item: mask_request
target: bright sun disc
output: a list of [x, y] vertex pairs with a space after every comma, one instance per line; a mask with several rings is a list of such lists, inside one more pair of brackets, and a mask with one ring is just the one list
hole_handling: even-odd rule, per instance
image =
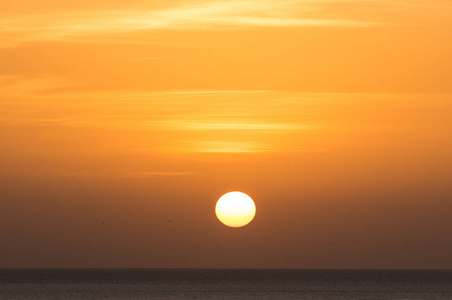
[[254, 217], [256, 212], [256, 208], [254, 202], [247, 194], [240, 192], [229, 192], [220, 197], [216, 204], [215, 211], [217, 218], [224, 224], [230, 227], [241, 227], [246, 225], [252, 221]]

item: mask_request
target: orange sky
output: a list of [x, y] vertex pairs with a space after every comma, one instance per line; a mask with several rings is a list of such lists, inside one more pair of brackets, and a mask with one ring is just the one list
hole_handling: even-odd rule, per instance
[[[0, 246], [0, 267], [188, 267], [259, 268], [452, 268], [452, 217], [452, 157], [452, 65], [451, 54], [452, 4], [445, 0], [303, 0], [200, 1], [110, 0], [82, 1], [51, 0], [0, 0]], [[229, 229], [216, 220], [214, 206], [221, 194], [234, 190], [246, 192], [257, 202], [256, 219], [243, 229]]]

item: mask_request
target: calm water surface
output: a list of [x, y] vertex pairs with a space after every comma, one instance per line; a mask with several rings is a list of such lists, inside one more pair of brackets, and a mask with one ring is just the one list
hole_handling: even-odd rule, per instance
[[69, 299], [91, 298], [106, 299], [225, 299], [452, 299], [452, 270], [250, 270], [178, 269], [28, 269], [8, 270], [0, 270], [0, 298], [5, 299], [22, 298]]

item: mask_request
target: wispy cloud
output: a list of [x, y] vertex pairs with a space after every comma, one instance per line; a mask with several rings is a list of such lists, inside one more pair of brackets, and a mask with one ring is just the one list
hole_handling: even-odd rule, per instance
[[[63, 91], [50, 93], [43, 93], [42, 89], [58, 86], [54, 78], [29, 79], [5, 78], [2, 79], [5, 100], [0, 103], [0, 127], [7, 128], [56, 128], [63, 131], [70, 130], [114, 130], [134, 132], [142, 132], [146, 135], [152, 136], [152, 140], [165, 140], [144, 151], [156, 151], [156, 147], [163, 151], [215, 152], [233, 153], [271, 151], [275, 149], [268, 136], [278, 136], [312, 130], [312, 125], [299, 119], [300, 115], [294, 116], [287, 115], [286, 106], [294, 103], [285, 92], [269, 91], [240, 91], [236, 90], [226, 91], [218, 90], [153, 92], [143, 91], [125, 91], [79, 92]], [[150, 172], [139, 176], [188, 175], [184, 172]]]
[[[374, 130], [385, 126], [394, 121], [393, 115], [409, 107], [415, 110], [405, 122], [397, 121], [397, 128], [423, 126], [423, 111], [430, 109], [431, 104], [443, 111], [450, 111], [450, 95], [418, 94], [331, 94], [278, 91], [201, 90], [160, 92], [111, 90], [94, 92], [61, 90], [60, 92], [44, 93], [42, 89], [58, 87], [58, 79], [44, 78], [32, 80], [5, 76], [0, 78], [0, 88], [4, 92], [0, 104], [0, 131], [6, 132], [17, 129], [23, 132], [30, 130], [36, 132], [51, 128], [58, 132], [120, 132], [125, 140], [120, 143], [126, 145], [129, 152], [135, 150], [148, 153], [155, 152], [190, 152], [235, 153], [284, 151], [307, 151], [313, 146], [309, 143], [326, 137], [332, 132], [346, 132], [352, 125]], [[189, 175], [184, 172], [159, 172], [146, 173], [139, 176]], [[326, 146], [322, 143], [315, 148]]]
[[168, 29], [177, 30], [216, 30], [234, 27], [290, 27], [313, 26], [368, 26], [374, 24], [364, 21], [338, 18], [323, 18], [309, 13], [318, 1], [266, 1], [248, 0], [250, 1], [212, 1], [200, 3], [193, 5], [184, 5], [172, 8], [135, 11], [126, 10], [106, 11], [66, 12], [47, 14], [23, 15], [4, 17], [0, 24], [0, 43], [3, 44], [41, 40], [51, 40], [72, 39], [76, 37], [144, 30]]
[[[372, 26], [388, 22], [383, 19], [375, 20], [375, 15], [384, 15], [387, 11], [404, 9], [413, 14], [421, 14], [426, 10], [442, 11], [451, 9], [452, 5], [448, 2], [443, 0], [426, 1], [422, 0], [395, 0], [391, 1], [369, 0], [252, 0], [204, 1], [188, 4], [179, 2], [176, 6], [153, 8], [131, 9], [101, 10], [90, 10], [88, 5], [84, 11], [54, 11], [50, 13], [20, 14], [20, 8], [14, 13], [0, 15], [0, 47], [15, 46], [22, 43], [38, 41], [73, 40], [80, 40], [94, 42], [101, 36], [108, 39], [108, 35], [147, 30], [215, 30], [238, 28], [267, 27], [355, 27]], [[361, 11], [357, 14], [353, 7], [365, 5], [373, 14], [367, 15]], [[132, 42], [131, 38], [121, 42]]]

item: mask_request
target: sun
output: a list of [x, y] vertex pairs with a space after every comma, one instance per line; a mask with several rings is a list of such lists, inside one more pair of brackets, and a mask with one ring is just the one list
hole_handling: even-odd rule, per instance
[[256, 211], [256, 207], [254, 202], [247, 194], [237, 191], [233, 191], [225, 194], [218, 200], [215, 208], [215, 212], [218, 219], [224, 224], [230, 227], [241, 227], [246, 225], [250, 223], [253, 219], [255, 215]]

